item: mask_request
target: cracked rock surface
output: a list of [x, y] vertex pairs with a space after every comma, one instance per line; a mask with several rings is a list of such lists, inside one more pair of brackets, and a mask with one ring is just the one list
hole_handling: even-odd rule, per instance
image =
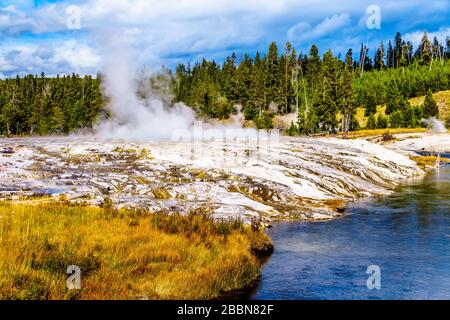
[[118, 207], [140, 207], [155, 211], [188, 213], [197, 210], [208, 212], [216, 218], [232, 219], [239, 218], [248, 221], [261, 218], [263, 222], [286, 218], [313, 220], [328, 219], [342, 215], [346, 202], [367, 196], [387, 194], [404, 178], [424, 174], [413, 161], [401, 154], [365, 140], [346, 140], [331, 138], [292, 138], [282, 137], [276, 142], [253, 140], [174, 142], [164, 142], [101, 140], [89, 137], [0, 139], [0, 200], [29, 201], [57, 198], [63, 194], [68, 201], [97, 206], [109, 198]]

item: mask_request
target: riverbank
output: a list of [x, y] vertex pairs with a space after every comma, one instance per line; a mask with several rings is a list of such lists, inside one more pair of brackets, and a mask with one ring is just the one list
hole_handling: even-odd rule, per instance
[[[404, 180], [391, 195], [383, 197], [362, 199], [348, 205], [346, 217], [325, 222], [280, 221], [267, 231], [275, 247], [274, 253], [262, 268], [262, 276], [258, 286], [249, 293], [251, 299], [300, 299], [329, 300], [374, 299], [378, 300], [427, 299], [450, 299], [450, 282], [448, 276], [450, 272], [450, 238], [448, 226], [450, 225], [450, 165], [446, 164], [437, 169], [428, 171], [424, 176]], [[367, 279], [371, 276], [367, 272], [369, 266], [377, 266], [381, 273], [380, 289], [370, 290], [367, 286]]]
[[[130, 299], [207, 299], [219, 297], [224, 293], [251, 286], [259, 276], [260, 262], [258, 258], [271, 252], [272, 246], [269, 239], [259, 229], [276, 220], [327, 220], [343, 216], [348, 203], [364, 197], [391, 194], [404, 179], [421, 176], [425, 173], [410, 157], [413, 153], [393, 144], [383, 146], [363, 140], [349, 140], [330, 138], [283, 138], [277, 144], [264, 149], [247, 141], [228, 143], [208, 142], [193, 149], [191, 144], [167, 142], [158, 143], [69, 139], [62, 138], [16, 139], [0, 140], [1, 153], [0, 162], [0, 196], [9, 202], [0, 204], [0, 216], [11, 228], [2, 229], [2, 291], [7, 294], [2, 298], [61, 299]], [[81, 263], [88, 276], [85, 291], [69, 291], [63, 286], [66, 265]], [[23, 243], [21, 250], [12, 250], [17, 243]], [[107, 288], [112, 288], [111, 294], [105, 294]]]
[[[271, 253], [272, 245], [265, 233], [240, 222], [215, 222], [202, 213], [194, 213], [187, 216], [149, 213], [143, 210], [119, 210], [105, 207], [101, 208], [71, 206], [66, 203], [59, 203], [32, 205], [0, 203], [1, 232], [0, 241], [0, 299], [193, 299], [210, 299], [219, 297], [224, 293], [251, 285], [260, 274], [260, 258]], [[67, 268], [76, 264], [81, 270], [81, 289], [69, 290], [66, 286]]]
[[395, 152], [403, 154], [416, 162], [419, 167], [424, 170], [434, 168], [450, 161], [446, 155], [450, 154], [450, 133], [417, 132], [415, 133], [405, 133], [391, 134], [389, 139], [385, 139], [380, 135], [367, 138], [369, 140], [378, 143], [387, 148]]

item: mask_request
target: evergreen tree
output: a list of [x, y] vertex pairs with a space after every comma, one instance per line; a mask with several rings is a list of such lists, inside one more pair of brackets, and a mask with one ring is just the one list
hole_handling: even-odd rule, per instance
[[290, 136], [295, 136], [300, 134], [299, 130], [297, 126], [294, 121], [291, 121], [290, 127], [286, 130], [286, 134]]
[[406, 127], [413, 128], [417, 126], [417, 122], [418, 122], [415, 116], [414, 109], [410, 106], [409, 106], [403, 110], [403, 126]]
[[52, 132], [57, 133], [61, 133], [63, 130], [65, 123], [65, 119], [64, 114], [60, 108], [60, 107], [57, 106], [53, 108], [53, 110], [50, 122], [50, 127]]
[[386, 114], [388, 115], [392, 113], [397, 110], [402, 110], [407, 106], [407, 102], [400, 92], [400, 91], [396, 82], [395, 81], [391, 81], [389, 85], [388, 89], [386, 93], [387, 94], [386, 101]]
[[261, 57], [259, 52], [257, 52], [255, 57], [253, 66], [251, 74], [251, 82], [248, 103], [243, 105], [243, 109], [244, 115], [247, 120], [252, 120], [257, 116], [264, 110], [266, 106], [265, 83], [265, 73], [264, 63]]
[[330, 50], [324, 54], [322, 72], [322, 78], [321, 91], [319, 97], [315, 101], [316, 114], [318, 117], [321, 129], [326, 132], [332, 132], [336, 127], [336, 114], [338, 109], [337, 100], [338, 102], [336, 91], [337, 87], [336, 76], [336, 60], [333, 56]]
[[249, 107], [251, 96], [252, 78], [252, 74], [253, 62], [251, 58], [248, 54], [244, 54], [244, 59], [239, 65], [237, 69], [237, 86], [236, 90], [237, 94], [235, 104], [239, 104], [244, 107], [245, 106]]
[[383, 114], [379, 114], [376, 121], [376, 127], [380, 129], [387, 128], [388, 124], [387, 118], [382, 115]]
[[414, 113], [414, 115], [417, 120], [418, 123], [424, 116], [423, 109], [423, 108], [419, 106], [415, 106], [413, 107]]
[[306, 117], [306, 122], [305, 129], [306, 127], [305, 133], [308, 134], [314, 134], [320, 132], [321, 128], [320, 129], [319, 117], [318, 117], [315, 109], [313, 108], [312, 108], [307, 112]]
[[368, 116], [377, 112], [377, 105], [375, 93], [373, 89], [374, 88], [370, 88], [365, 97], [363, 107], [364, 105], [365, 111], [365, 116]]
[[393, 68], [395, 64], [395, 56], [394, 49], [393, 49], [391, 41], [389, 41], [388, 44], [388, 46], [386, 58], [386, 64], [387, 68]]
[[376, 118], [375, 120], [375, 115], [372, 113], [371, 113], [368, 118], [366, 128], [369, 129], [376, 129], [377, 125]]
[[356, 112], [356, 108], [355, 97], [352, 84], [353, 82], [353, 66], [352, 51], [353, 50], [349, 49], [346, 55], [344, 68], [340, 72], [340, 76], [339, 89], [337, 95], [339, 99], [340, 105], [340, 110], [343, 116], [342, 130], [346, 133], [350, 130], [351, 120]]
[[255, 124], [258, 129], [265, 129], [270, 130], [268, 129], [273, 129], [274, 126], [273, 121], [273, 114], [272, 114], [268, 111], [263, 111], [255, 120]]
[[403, 44], [402, 40], [401, 35], [398, 31], [395, 36], [394, 44], [394, 67], [396, 68], [400, 67], [402, 58], [403, 58]]
[[446, 45], [446, 48], [445, 53], [446, 59], [450, 59], [450, 37], [448, 36], [447, 36], [445, 41]]
[[400, 128], [402, 127], [404, 122], [403, 119], [402, 112], [399, 110], [397, 110], [390, 114], [389, 119], [389, 126], [392, 128]]
[[426, 118], [434, 117], [438, 117], [439, 113], [439, 109], [436, 102], [433, 97], [431, 90], [428, 90], [423, 106], [423, 116]]
[[267, 65], [265, 77], [266, 79], [266, 99], [267, 107], [270, 103], [274, 103], [278, 106], [282, 105], [282, 91], [283, 93], [282, 84], [282, 79], [280, 76], [282, 68], [280, 68], [280, 62], [278, 54], [278, 48], [276, 43], [272, 42], [269, 47], [267, 58]]
[[432, 53], [431, 42], [429, 41], [427, 33], [425, 32], [422, 38], [420, 45], [419, 44], [418, 55], [419, 63], [422, 65], [428, 65], [431, 61], [432, 57]]
[[313, 100], [317, 96], [319, 88], [319, 82], [321, 78], [321, 66], [322, 68], [321, 60], [319, 54], [317, 45], [312, 45], [310, 49], [309, 56], [307, 60], [306, 71], [306, 80], [310, 89], [310, 95]]
[[356, 115], [355, 113], [352, 117], [350, 124], [350, 129], [351, 131], [355, 131], [360, 129], [360, 125], [356, 116]]
[[294, 99], [298, 90], [298, 86], [293, 86], [298, 84], [298, 80], [297, 57], [296, 50], [293, 48], [291, 43], [287, 42], [285, 46], [285, 51], [283, 59], [283, 66], [282, 70], [284, 71], [283, 78], [283, 102], [282, 113], [286, 114], [292, 111], [292, 106], [296, 104]]
[[374, 63], [374, 67], [378, 70], [382, 70], [386, 68], [385, 67], [384, 58], [385, 58], [384, 45], [382, 41], [380, 44], [380, 47], [377, 49]]

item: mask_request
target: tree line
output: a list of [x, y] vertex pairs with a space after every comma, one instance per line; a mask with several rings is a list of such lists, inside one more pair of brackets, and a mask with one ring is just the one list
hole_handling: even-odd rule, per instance
[[46, 77], [43, 73], [39, 76], [31, 75], [0, 80], [0, 134], [7, 135], [19, 135], [23, 134], [32, 135], [62, 134], [83, 128], [92, 128], [101, 114], [104, 110], [105, 100], [101, 90], [101, 76], [94, 77], [87, 75], [82, 78], [75, 74], [68, 76]]
[[262, 56], [258, 51], [253, 59], [249, 54], [245, 54], [240, 62], [234, 53], [226, 59], [222, 66], [213, 61], [204, 60], [192, 66], [182, 64], [177, 67], [175, 75], [175, 100], [180, 101], [194, 108], [198, 113], [207, 117], [226, 118], [235, 111], [234, 105], [241, 105], [246, 120], [254, 120], [257, 126], [270, 127], [271, 123], [270, 118], [276, 114], [287, 114], [293, 112], [298, 112], [299, 122], [304, 128], [305, 133], [313, 133], [323, 130], [330, 130], [337, 126], [336, 113], [342, 111], [345, 124], [350, 128], [350, 121], [356, 105], [352, 83], [354, 72], [353, 51], [348, 51], [343, 61], [329, 50], [321, 57], [317, 46], [313, 44], [308, 55], [298, 54], [291, 44], [287, 43], [281, 55], [277, 46], [274, 42], [269, 45], [268, 53]]
[[[286, 132], [293, 135], [355, 130], [361, 127], [355, 116], [358, 107], [364, 107], [368, 118], [367, 127], [378, 127], [417, 126], [424, 116], [438, 116], [431, 93], [450, 88], [450, 40], [448, 36], [443, 44], [435, 38], [431, 41], [425, 32], [418, 47], [414, 48], [412, 43], [403, 40], [398, 32], [386, 47], [382, 41], [372, 54], [366, 46], [362, 44], [358, 60], [350, 48], [344, 56], [335, 55], [329, 50], [321, 55], [317, 46], [313, 44], [307, 53], [298, 52], [288, 41], [281, 51], [275, 42], [271, 43], [266, 54], [258, 52], [253, 56], [231, 54], [221, 64], [205, 59], [193, 65], [180, 63], [174, 72], [166, 69], [146, 83], [158, 92], [163, 90], [166, 97], [169, 92], [173, 97], [168, 103], [184, 102], [203, 117], [224, 119], [237, 112], [236, 105], [240, 106], [246, 119], [253, 120], [258, 128], [273, 128], [273, 116], [297, 112], [297, 119]], [[92, 128], [102, 115], [108, 116], [105, 106], [107, 99], [101, 91], [102, 75], [81, 77], [77, 75], [48, 77], [42, 74], [0, 80], [0, 134], [36, 134], [69, 133], [81, 128]], [[410, 106], [406, 99], [427, 94], [426, 107]], [[386, 116], [377, 115], [377, 105], [386, 104]], [[138, 94], [144, 99], [146, 90], [140, 86]]]
[[[442, 44], [436, 37], [431, 41], [425, 32], [420, 43], [416, 49], [411, 42], [403, 40], [401, 34], [397, 33], [392, 41], [388, 42], [387, 47], [382, 41], [371, 56], [368, 46], [362, 45], [358, 59], [354, 59], [353, 51], [349, 49], [344, 57], [340, 55], [334, 56], [330, 50], [321, 55], [316, 45], [311, 46], [308, 53], [298, 53], [288, 41], [281, 52], [276, 43], [271, 43], [266, 54], [256, 53], [253, 59], [248, 53], [238, 58], [235, 53], [226, 58], [224, 64], [219, 64], [214, 61], [203, 60], [192, 67], [188, 64], [181, 64], [176, 68], [174, 92], [176, 101], [181, 101], [192, 107], [199, 113], [207, 117], [226, 118], [235, 112], [235, 105], [241, 105], [246, 119], [254, 121], [258, 127], [273, 127], [272, 117], [277, 114], [298, 113], [298, 120], [291, 125], [288, 134], [309, 134], [340, 130], [345, 131], [358, 129], [360, 125], [355, 118], [356, 109], [361, 106], [366, 109], [366, 116], [370, 117], [370, 126], [397, 127], [400, 123], [404, 126], [417, 126], [424, 115], [421, 107], [410, 106], [406, 99], [450, 88], [450, 40], [448, 36]], [[387, 116], [374, 120], [377, 106], [387, 103]]]

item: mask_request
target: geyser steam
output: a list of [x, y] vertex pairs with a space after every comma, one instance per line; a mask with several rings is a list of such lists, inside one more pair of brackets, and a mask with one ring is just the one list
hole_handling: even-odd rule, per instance
[[96, 129], [97, 135], [103, 138], [114, 139], [142, 139], [163, 140], [170, 139], [175, 130], [189, 130], [195, 119], [195, 114], [191, 109], [182, 104], [177, 104], [173, 106], [166, 106], [160, 98], [152, 96], [146, 100], [139, 99], [137, 95], [137, 81], [135, 77], [137, 70], [131, 62], [136, 58], [131, 50], [131, 47], [121, 34], [107, 37], [112, 40], [103, 46], [102, 59], [102, 71], [105, 77], [103, 87], [105, 94], [109, 99], [108, 108], [112, 114], [112, 118], [101, 122]]
[[434, 131], [440, 133], [446, 133], [447, 131], [447, 130], [443, 121], [441, 121], [434, 117], [431, 118], [427, 119], [426, 118], [425, 122], [429, 128], [430, 128]]
[[144, 87], [150, 91], [145, 93], [146, 99], [139, 98], [138, 93], [139, 83], [136, 77], [139, 73], [133, 62], [138, 61], [137, 55], [133, 53], [131, 44], [126, 41], [125, 33], [119, 34], [110, 33], [100, 39], [111, 39], [111, 41], [103, 45], [102, 60], [102, 71], [104, 76], [103, 87], [104, 93], [109, 99], [108, 108], [113, 118], [102, 121], [95, 129], [98, 137], [109, 139], [156, 140], [191, 141], [196, 140], [221, 140], [250, 139], [267, 140], [269, 135], [271, 140], [278, 140], [278, 132], [268, 135], [268, 131], [259, 131], [254, 128], [242, 128], [243, 116], [239, 107], [232, 123], [225, 125], [217, 121], [211, 120], [204, 122], [196, 121], [196, 115], [194, 111], [182, 103], [178, 103], [172, 106], [166, 101], [171, 101], [171, 97], [161, 97], [153, 93], [148, 83]]

